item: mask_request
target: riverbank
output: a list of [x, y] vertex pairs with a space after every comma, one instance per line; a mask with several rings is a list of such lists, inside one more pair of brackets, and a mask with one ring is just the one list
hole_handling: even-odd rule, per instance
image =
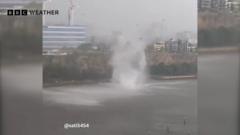
[[[84, 85], [93, 84], [102, 83], [106, 83], [111, 81], [111, 79], [104, 79], [102, 80], [86, 80], [78, 81], [74, 80], [68, 81], [56, 81], [53, 83], [44, 83], [43, 86], [44, 88], [53, 87], [61, 86], [74, 85]], [[154, 75], [150, 76], [150, 79], [157, 80], [181, 80], [196, 79], [197, 77], [197, 75], [187, 75], [171, 76], [152, 76]]]
[[79, 80], [63, 81], [57, 81], [49, 83], [43, 83], [43, 87], [45, 88], [52, 87], [62, 86], [73, 85], [82, 85], [95, 84], [99, 83], [110, 82], [110, 80], [106, 79], [102, 79], [104, 80]]
[[197, 79], [197, 75], [181, 75], [177, 76], [151, 76], [151, 79], [158, 80], [182, 80], [193, 79]]
[[211, 54], [226, 53], [232, 53], [239, 52], [240, 50], [239, 46], [232, 46], [228, 47], [220, 47], [206, 48], [198, 48], [198, 53], [201, 54]]

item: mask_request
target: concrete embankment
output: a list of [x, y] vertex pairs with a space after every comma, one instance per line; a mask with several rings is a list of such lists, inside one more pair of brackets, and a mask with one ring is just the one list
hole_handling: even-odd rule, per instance
[[[88, 80], [78, 81], [74, 80], [70, 81], [57, 81], [53, 83], [44, 83], [43, 86], [44, 88], [53, 87], [60, 86], [73, 85], [77, 85], [81, 84], [82, 85], [93, 84], [110, 82], [112, 80], [106, 79], [102, 80], [96, 81], [92, 80]], [[156, 80], [184, 80], [193, 79], [197, 79], [197, 75], [181, 75], [177, 76], [150, 76], [151, 79]]]
[[152, 79], [159, 80], [178, 80], [193, 79], [197, 79], [197, 75], [180, 75], [178, 76], [153, 76], [149, 77]]
[[100, 80], [96, 81], [98, 80], [78, 80], [62, 81], [57, 81], [50, 83], [43, 83], [43, 87], [45, 88], [52, 87], [60, 86], [73, 85], [77, 85], [82, 84], [80, 85], [93, 84], [102, 83], [106, 82], [110, 82], [110, 80], [108, 79], [104, 79]]
[[199, 48], [198, 51], [199, 54], [210, 54], [225, 53], [229, 53], [240, 52], [240, 50], [239, 46], [233, 46], [229, 47], [221, 47], [207, 48]]

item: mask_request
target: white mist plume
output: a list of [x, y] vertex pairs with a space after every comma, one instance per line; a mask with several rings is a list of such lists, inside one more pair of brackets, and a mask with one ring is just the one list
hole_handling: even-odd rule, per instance
[[146, 65], [145, 52], [145, 45], [140, 39], [134, 40], [136, 41], [131, 40], [131, 42], [126, 40], [125, 36], [120, 35], [119, 37], [118, 35], [118, 41], [116, 45], [114, 46], [113, 51], [112, 61], [113, 69], [113, 81], [118, 83], [122, 85], [124, 87], [130, 89], [135, 89], [139, 88], [143, 84], [145, 77], [145, 69]]

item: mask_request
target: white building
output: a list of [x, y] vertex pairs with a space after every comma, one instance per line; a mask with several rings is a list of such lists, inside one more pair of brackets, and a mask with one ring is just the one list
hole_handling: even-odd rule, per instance
[[231, 11], [240, 11], [240, 1], [238, 0], [226, 0], [226, 2], [225, 7]]
[[154, 44], [154, 50], [160, 51], [164, 51], [165, 50], [165, 46], [166, 46], [164, 41], [161, 41]]
[[192, 44], [188, 44], [187, 47], [187, 52], [196, 52], [197, 47], [196, 46]]
[[212, 0], [198, 0], [198, 5], [200, 9], [210, 9], [212, 6]]
[[66, 48], [64, 49], [76, 48], [80, 46], [81, 44], [86, 43], [87, 36], [86, 35], [86, 26], [82, 25], [67, 25], [63, 26], [43, 26], [43, 53], [45, 54], [49, 54], [50, 52]]
[[[67, 20], [67, 24], [63, 25], [49, 25], [47, 22], [47, 18], [43, 17], [43, 54], [45, 55], [54, 54], [58, 55], [60, 54], [59, 52], [66, 54], [66, 52], [69, 53], [75, 48], [78, 48], [81, 44], [86, 43], [87, 40], [86, 27], [85, 25], [79, 25], [74, 23], [74, 10], [77, 6], [77, 5], [73, 3], [73, 0], [69, 0], [70, 4], [67, 11], [68, 13]], [[43, 5], [43, 9], [47, 8], [47, 4], [50, 4], [51, 2], [50, 0], [46, 0]], [[56, 22], [51, 22], [51, 24], [58, 24], [57, 19]]]

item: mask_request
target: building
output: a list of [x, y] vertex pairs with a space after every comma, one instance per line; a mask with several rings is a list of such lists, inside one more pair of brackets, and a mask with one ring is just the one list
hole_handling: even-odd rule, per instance
[[223, 10], [225, 9], [226, 1], [227, 0], [198, 0], [198, 6], [200, 10], [204, 10], [208, 9], [215, 10]]
[[[48, 24], [45, 17], [43, 17], [43, 55], [65, 55], [71, 53], [76, 48], [87, 42], [86, 26], [84, 25], [79, 25], [74, 23], [74, 10], [77, 6], [76, 3], [73, 3], [73, 0], [69, 0], [70, 4], [67, 11], [67, 24], [65, 25], [48, 25]], [[51, 2], [51, 1], [47, 1], [43, 3], [43, 8], [44, 10], [49, 3], [47, 2]]]
[[177, 53], [178, 51], [178, 41], [173, 39], [169, 39], [171, 40], [166, 41], [166, 45], [165, 48], [166, 52], [173, 53]]
[[189, 53], [196, 52], [197, 46], [198, 45], [194, 43], [187, 40], [179, 40], [178, 43], [178, 52], [181, 53]]
[[227, 0], [212, 0], [211, 3], [211, 8], [212, 8], [216, 10], [224, 10], [225, 9], [226, 1]]
[[187, 46], [187, 51], [188, 53], [195, 52], [196, 52], [197, 48], [198, 47], [194, 44], [188, 43]]
[[86, 26], [82, 25], [68, 25], [64, 26], [43, 26], [43, 54], [45, 55], [52, 54], [58, 52], [58, 50], [69, 49], [73, 49], [79, 47], [81, 44], [86, 43], [87, 38], [86, 33]]
[[189, 44], [187, 40], [177, 40], [178, 46], [177, 52], [182, 53], [186, 53], [187, 52], [187, 48], [188, 44]]
[[210, 9], [212, 6], [212, 0], [198, 0], [198, 6], [200, 10], [205, 9]]
[[161, 41], [156, 43], [152, 46], [154, 46], [154, 50], [159, 51], [164, 51], [165, 50], [165, 46], [166, 46], [164, 41]]
[[193, 39], [183, 40], [177, 39], [179, 40], [171, 39], [167, 41], [166, 40], [165, 47], [165, 51], [169, 53], [187, 53], [196, 52], [197, 46], [197, 41]]
[[232, 12], [236, 12], [240, 11], [240, 1], [238, 0], [226, 0], [225, 8]]
[[238, 0], [198, 0], [198, 9], [201, 10], [210, 10], [223, 11], [227, 10], [225, 11], [237, 12], [235, 11], [240, 11], [239, 8], [240, 10], [240, 1]]

